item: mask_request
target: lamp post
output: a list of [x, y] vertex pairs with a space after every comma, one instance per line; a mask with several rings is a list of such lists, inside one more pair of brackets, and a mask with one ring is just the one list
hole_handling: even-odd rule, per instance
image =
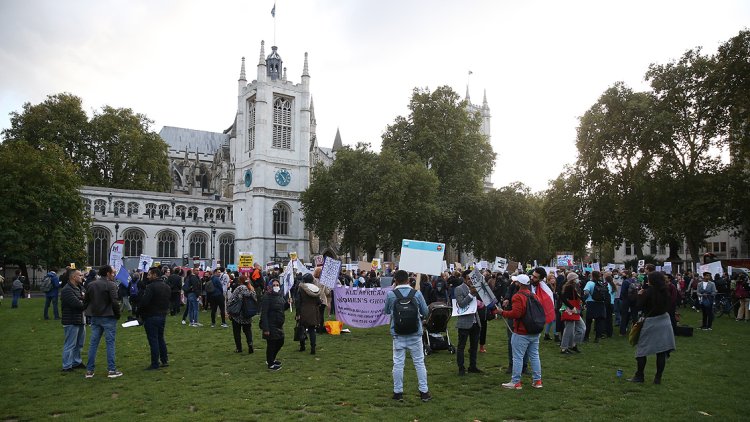
[[174, 197], [173, 197], [170, 202], [171, 202], [171, 214], [172, 220], [174, 220], [175, 214], [175, 202], [176, 202]]
[[280, 209], [274, 208], [272, 210], [273, 219], [273, 223], [274, 245], [274, 253], [273, 260], [275, 261], [277, 254], [277, 224], [279, 217], [280, 213]]
[[458, 224], [458, 231], [459, 229], [458, 236], [458, 242], [457, 246], [458, 254], [458, 262], [461, 263], [461, 245], [462, 225], [462, 221], [463, 221], [460, 215], [459, 215], [457, 220]]
[[212, 219], [210, 225], [212, 237], [211, 244], [211, 256], [212, 262], [215, 258], [214, 253], [214, 243], [216, 231], [215, 227], [215, 223]]
[[184, 225], [181, 230], [182, 234], [182, 253], [184, 257], [185, 251], [184, 253], [185, 247], [185, 240], [186, 228]]
[[111, 192], [108, 195], [109, 212], [112, 212], [112, 202], [113, 196]]
[[115, 232], [116, 230], [115, 240], [118, 240], [119, 230], [119, 223], [115, 223]]

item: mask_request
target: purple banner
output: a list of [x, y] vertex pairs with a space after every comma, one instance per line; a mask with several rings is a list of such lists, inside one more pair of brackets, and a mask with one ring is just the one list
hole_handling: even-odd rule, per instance
[[387, 292], [392, 290], [392, 287], [382, 288], [353, 288], [345, 286], [336, 286], [334, 289], [335, 312], [337, 320], [342, 322], [346, 325], [358, 328], [370, 328], [383, 325], [390, 324], [390, 315], [385, 315], [383, 311], [385, 304]]

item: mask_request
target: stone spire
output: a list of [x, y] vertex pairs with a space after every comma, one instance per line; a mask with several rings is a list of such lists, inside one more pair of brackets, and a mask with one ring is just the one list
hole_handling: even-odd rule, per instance
[[310, 104], [310, 112], [311, 122], [315, 122], [316, 121], [314, 107], [314, 99], [311, 95]]
[[487, 98], [486, 89], [484, 89], [483, 102], [483, 108], [486, 109], [488, 108], [488, 103]]
[[332, 149], [334, 152], [339, 150], [343, 148], [340, 132], [338, 127], [337, 130], [334, 141]]
[[245, 58], [243, 55], [242, 59], [241, 70], [240, 74], [239, 81], [246, 81], [245, 62]]
[[309, 78], [308, 61], [308, 54], [306, 51], [304, 54], [304, 59], [303, 72], [302, 76], [308, 76]]
[[264, 46], [264, 42], [262, 39], [261, 43], [261, 47], [260, 52], [258, 65], [265, 65], [265, 55]]
[[469, 86], [467, 83], [466, 92], [465, 98], [468, 103], [471, 104], [471, 102], [469, 90]]

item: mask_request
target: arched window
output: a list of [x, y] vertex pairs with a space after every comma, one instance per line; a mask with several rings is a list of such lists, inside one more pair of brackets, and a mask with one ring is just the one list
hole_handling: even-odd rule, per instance
[[123, 256], [140, 256], [143, 252], [144, 236], [142, 232], [138, 230], [134, 229], [130, 229], [123, 232], [124, 245]]
[[275, 97], [273, 107], [274, 111], [273, 118], [273, 125], [272, 144], [273, 148], [291, 149], [292, 115], [292, 108], [290, 99], [283, 97]]
[[188, 219], [196, 220], [198, 215], [198, 208], [194, 206], [192, 206], [188, 208]]
[[159, 233], [157, 239], [157, 255], [160, 257], [177, 257], [176, 250], [177, 240], [178, 236], [175, 232], [166, 230]]
[[125, 202], [121, 201], [116, 201], [114, 204], [114, 211], [115, 215], [125, 214], [126, 207], [125, 206]]
[[207, 235], [204, 233], [198, 232], [191, 235], [189, 241], [190, 256], [193, 257], [197, 256], [201, 258], [207, 258]]
[[288, 235], [289, 231], [289, 222], [290, 212], [288, 207], [282, 203], [278, 203], [274, 208], [279, 211], [274, 213], [274, 233], [278, 235]]
[[226, 211], [222, 208], [220, 208], [216, 210], [216, 221], [226, 222], [225, 221], [226, 217]]
[[90, 199], [84, 198], [83, 201], [83, 205], [85, 210], [86, 210], [90, 215], [91, 211], [92, 204]]
[[146, 208], [145, 214], [149, 216], [150, 218], [154, 218], [154, 217], [156, 213], [156, 204], [152, 203], [147, 203], [145, 208]]
[[186, 217], [187, 213], [187, 209], [186, 207], [182, 205], [178, 205], [176, 208], [176, 216], [180, 218], [184, 221]]
[[223, 266], [230, 265], [235, 263], [234, 242], [234, 236], [230, 234], [225, 234], [220, 236], [219, 241], [219, 258]]
[[94, 214], [99, 213], [104, 214], [106, 211], [106, 201], [102, 199], [98, 199], [94, 201]]
[[139, 204], [135, 202], [129, 202], [127, 206], [127, 210], [128, 216], [133, 215], [137, 215], [139, 211]]
[[108, 256], [110, 244], [109, 245], [110, 236], [109, 231], [100, 227], [94, 227], [88, 240], [88, 263], [95, 268], [107, 264], [109, 256]]
[[248, 104], [248, 150], [254, 150], [255, 144], [255, 127], [256, 115], [255, 98], [252, 98]]
[[214, 219], [214, 209], [212, 208], [205, 208], [204, 213], [204, 221], [210, 221]]
[[160, 204], [158, 208], [158, 213], [161, 219], [166, 218], [164, 217], [169, 217], [170, 213], [170, 206], [166, 204]]

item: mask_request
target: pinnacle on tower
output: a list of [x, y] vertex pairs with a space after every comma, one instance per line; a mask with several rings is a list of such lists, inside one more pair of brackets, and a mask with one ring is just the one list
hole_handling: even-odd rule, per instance
[[486, 89], [484, 89], [483, 102], [483, 108], [488, 108], [488, 103], [487, 98]]
[[258, 65], [265, 65], [265, 57], [264, 46], [264, 42], [262, 39], [261, 44], [261, 46]]
[[242, 59], [241, 70], [240, 74], [239, 81], [246, 81], [245, 64], [245, 58], [243, 55]]
[[334, 152], [339, 150], [343, 148], [340, 132], [338, 127], [337, 130], [334, 141], [332, 149]]
[[471, 104], [471, 102], [469, 90], [469, 85], [467, 84], [466, 90], [466, 94], [465, 98], [468, 103]]
[[309, 78], [308, 61], [308, 54], [306, 51], [304, 54], [304, 61], [303, 72], [302, 76], [308, 76]]

